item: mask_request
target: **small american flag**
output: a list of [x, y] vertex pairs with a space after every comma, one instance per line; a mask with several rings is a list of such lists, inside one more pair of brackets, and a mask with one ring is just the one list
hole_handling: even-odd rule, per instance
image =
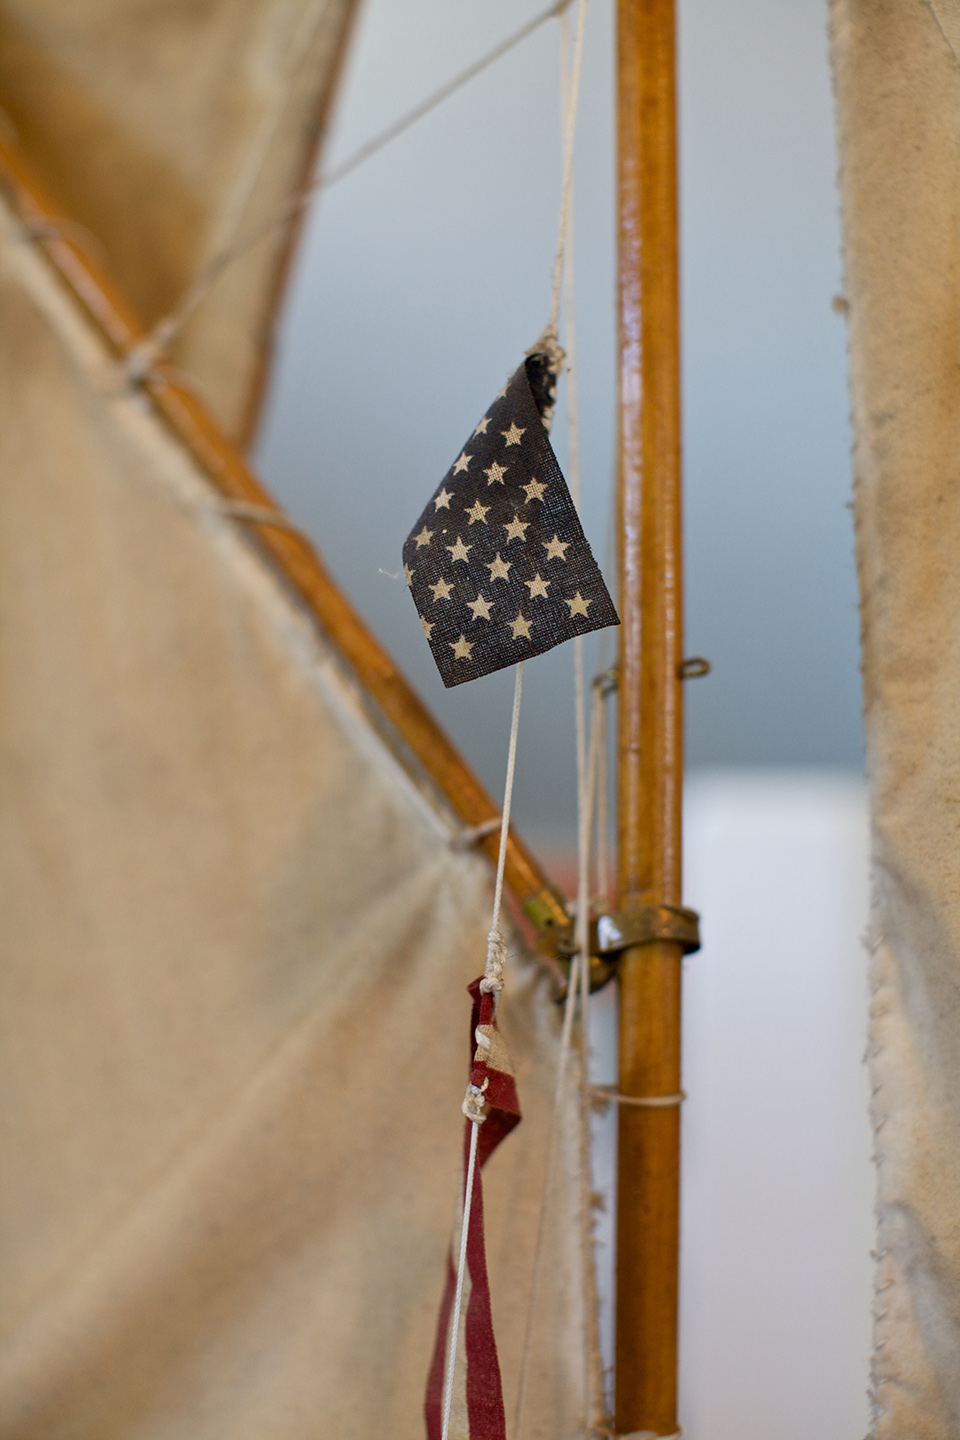
[[570, 638], [620, 622], [585, 536], [543, 423], [552, 410], [556, 380], [549, 356], [535, 352], [516, 371], [485, 414], [420, 517], [403, 547], [404, 572], [445, 687], [452, 687], [542, 653]]

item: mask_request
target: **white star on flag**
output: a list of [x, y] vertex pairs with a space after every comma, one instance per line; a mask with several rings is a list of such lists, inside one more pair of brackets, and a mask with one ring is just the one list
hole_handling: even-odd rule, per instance
[[489, 416], [484, 416], [477, 426], [473, 434], [474, 437], [485, 434], [489, 423]]
[[537, 596], [547, 598], [547, 592], [551, 582], [543, 580], [538, 572], [532, 580], [528, 580], [524, 582], [529, 589], [531, 599]]
[[450, 501], [454, 496], [443, 487], [433, 502], [437, 509], [445, 508], [449, 509]]
[[413, 537], [418, 548], [423, 546], [429, 544], [433, 532], [425, 526], [417, 535]]
[[470, 524], [481, 523], [486, 524], [485, 517], [491, 507], [482, 505], [479, 499], [473, 505], [464, 512], [470, 517]]
[[556, 532], [552, 540], [544, 543], [544, 547], [547, 551], [547, 558], [556, 558], [565, 561], [566, 557], [565, 553], [569, 546], [569, 542], [561, 542]]
[[529, 528], [530, 522], [522, 522], [516, 514], [505, 528], [508, 542], [515, 539], [524, 540], [526, 530]]
[[488, 601], [479, 593], [475, 601], [467, 601], [468, 607], [472, 612], [474, 621], [479, 618], [489, 619], [492, 607], [492, 603]]
[[505, 441], [506, 445], [520, 444], [523, 435], [526, 431], [517, 427], [515, 421], [511, 421], [509, 430], [501, 432]]
[[579, 589], [574, 599], [565, 601], [569, 608], [570, 617], [572, 618], [578, 615], [587, 616], [588, 608], [592, 602], [591, 600], [582, 598]]
[[434, 600], [444, 600], [448, 599], [454, 587], [441, 577], [436, 583], [431, 585], [430, 588], [433, 592], [433, 596]]
[[489, 468], [485, 469], [484, 473], [488, 478], [488, 484], [492, 485], [496, 483], [500, 484], [504, 483], [504, 477], [509, 467], [499, 465], [495, 460]]
[[534, 500], [541, 501], [545, 492], [547, 487], [545, 484], [538, 482], [535, 478], [531, 478], [530, 482], [523, 487], [526, 495], [526, 499], [529, 504]]
[[517, 616], [513, 621], [509, 622], [514, 640], [522, 636], [529, 640], [531, 627], [529, 622], [518, 612]]
[[465, 634], [461, 633], [457, 641], [453, 642], [448, 642], [453, 650], [455, 658], [468, 660], [472, 654], [473, 645], [467, 641]]
[[510, 579], [508, 573], [511, 567], [512, 562], [503, 560], [498, 552], [493, 561], [487, 563], [487, 567], [490, 571], [490, 577], [491, 581], [498, 578], [505, 580]]
[[453, 466], [453, 474], [455, 475], [467, 470], [472, 456], [463, 452]]
[[472, 546], [465, 545], [460, 537], [458, 536], [454, 545], [448, 545], [444, 547], [450, 552], [452, 562], [461, 561], [468, 563], [468, 553]]

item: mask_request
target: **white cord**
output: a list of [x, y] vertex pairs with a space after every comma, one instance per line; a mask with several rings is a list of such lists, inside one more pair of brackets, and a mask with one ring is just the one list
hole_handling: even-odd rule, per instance
[[548, 331], [555, 333], [559, 315], [560, 297], [572, 188], [573, 156], [586, 10], [586, 0], [579, 0], [576, 38], [573, 62], [564, 114], [563, 151], [563, 175], [558, 236], [554, 264], [552, 301]]
[[515, 681], [506, 777], [500, 831], [500, 839], [488, 952], [488, 962], [490, 958], [490, 949], [495, 945], [494, 936], [499, 936], [499, 922], [502, 898], [515, 769], [518, 729], [521, 703], [524, 661], [519, 661], [515, 669]]
[[[499, 925], [515, 769], [524, 664], [521, 660], [516, 666], [514, 692], [503, 806], [500, 827], [500, 841], [491, 924], [489, 933], [485, 974], [481, 984], [481, 990], [493, 994], [495, 1005], [503, 986], [505, 944]], [[455, 1297], [447, 1355], [442, 1440], [447, 1440], [451, 1410], [466, 1261], [467, 1237], [470, 1219], [478, 1133], [482, 1118], [482, 1093], [470, 1084], [464, 1104], [464, 1111], [472, 1121], [472, 1126], [463, 1211]]]
[[447, 1355], [442, 1440], [448, 1440], [452, 1405], [453, 1387], [461, 1314], [468, 1234], [470, 1219], [478, 1137], [480, 1122], [472, 1121], [470, 1145], [465, 1187], [465, 1191], [456, 1288]]

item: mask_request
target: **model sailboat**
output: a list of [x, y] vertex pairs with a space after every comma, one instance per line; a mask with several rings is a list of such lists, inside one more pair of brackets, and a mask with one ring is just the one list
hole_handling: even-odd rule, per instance
[[[0, 7], [0, 259], [3, 425], [0, 429], [0, 760], [3, 776], [5, 1154], [0, 1434], [19, 1440], [416, 1435], [457, 1186], [465, 986], [484, 950], [497, 809], [244, 461], [297, 211], [284, 208], [309, 173], [354, 14], [352, 1], [209, 0], [187, 7], [5, 0]], [[616, 1420], [619, 1435], [675, 1435], [680, 957], [697, 939], [680, 891], [681, 683], [679, 436], [673, 8], [669, 0], [621, 0], [619, 45], [620, 423], [619, 906], [603, 932], [619, 968], [621, 1009]], [[867, 599], [881, 859], [904, 882], [885, 897], [882, 981], [894, 1016], [878, 1075], [899, 1106], [884, 1212], [882, 1362], [876, 1381], [882, 1435], [958, 1434], [951, 1322], [957, 1285], [949, 1216], [956, 1190], [950, 1025], [956, 977], [949, 765], [897, 767], [914, 740], [895, 669], [922, 616], [930, 621], [923, 710], [942, 757], [950, 754], [949, 625], [953, 565], [927, 573], [928, 544], [896, 562], [910, 525], [879, 523], [895, 482], [879, 439], [864, 506], [864, 574], [883, 573]], [[835, 40], [846, 150], [849, 277], [855, 316], [900, 293], [871, 240], [903, 206], [931, 74], [943, 115], [953, 115], [956, 49], [931, 6], [839, 5]], [[500, 1146], [487, 1175], [487, 1239], [505, 1392], [515, 1391], [551, 1123], [559, 1024], [550, 971], [518, 942], [503, 1017], [525, 1114], [523, 1139]], [[572, 1096], [563, 1106], [524, 1436], [575, 1436], [604, 1426], [586, 1353], [593, 1304], [583, 1118]], [[514, 833], [506, 850], [506, 881], [554, 961], [573, 949], [566, 905]], [[858, 420], [866, 436], [902, 383], [886, 339], [864, 323], [854, 332]], [[259, 238], [166, 330], [151, 329], [198, 287], [240, 218]], [[871, 121], [870, 96], [887, 95], [902, 50], [912, 66], [892, 137]], [[951, 225], [931, 225], [920, 194], [910, 223], [924, 240], [941, 235], [936, 274], [951, 275]], [[917, 285], [904, 314], [943, 315], [943, 290]], [[950, 412], [955, 357], [944, 343], [942, 410]], [[900, 621], [877, 599], [906, 574]], [[886, 156], [907, 157], [887, 185]]]

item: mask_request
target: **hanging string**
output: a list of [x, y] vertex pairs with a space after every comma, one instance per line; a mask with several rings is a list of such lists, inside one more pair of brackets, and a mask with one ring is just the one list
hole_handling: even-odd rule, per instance
[[[579, 1001], [582, 1043], [582, 1083], [586, 1085], [587, 1047], [587, 998], [589, 994], [589, 854], [597, 751], [592, 738], [588, 757], [586, 740], [583, 637], [574, 637], [577, 786], [578, 806], [578, 892], [575, 936], [576, 952], [572, 959], [565, 1002], [544, 1183], [541, 1199], [513, 1428], [514, 1440], [521, 1438], [546, 1246], [546, 1223], [559, 1147], [559, 1131], [570, 1073], [574, 1021]], [[580, 489], [574, 300], [572, 202], [573, 192], [573, 155], [586, 14], [586, 0], [579, 0], [576, 36], [572, 60], [570, 54], [568, 14], [560, 16], [560, 48], [563, 173], [557, 247], [554, 264], [550, 322], [546, 334], [557, 346], [557, 325], [563, 288], [565, 317], [564, 347], [567, 376], [568, 475], [572, 499], [579, 506]], [[585, 1348], [585, 1425], [588, 1436], [592, 1428], [590, 1406], [592, 1360], [595, 1347], [591, 1342]]]
[[[589, 1016], [590, 1004], [589, 883], [592, 831], [597, 785], [600, 730], [591, 725], [584, 791], [579, 797], [579, 822], [578, 845], [579, 885], [576, 935], [579, 953], [581, 1048], [580, 1085], [580, 1123], [587, 1127], [590, 1055]], [[584, 1292], [586, 1316], [584, 1353], [584, 1415], [587, 1440], [593, 1433], [593, 1421], [602, 1416], [591, 1412], [602, 1411], [602, 1362], [600, 1355], [597, 1310], [593, 1302], [596, 1284], [594, 1269], [589, 1140], [586, 1136], [585, 1173], [581, 1177], [581, 1232]]]
[[[577, 42], [571, 79], [564, 106], [564, 154], [559, 233], [554, 268], [550, 321], [545, 335], [555, 342], [561, 287], [569, 226], [573, 147], [583, 39], [586, 0], [579, 0]], [[499, 924], [522, 684], [523, 661], [516, 666], [515, 693], [491, 928], [488, 937], [487, 962], [481, 989], [501, 993], [506, 948]], [[447, 1360], [442, 1440], [448, 1440], [466, 1255], [465, 1231], [469, 1220], [472, 1185], [472, 1157], [475, 1152], [479, 1121], [474, 1119], [471, 1138], [471, 1167], [465, 1199], [457, 1280]], [[560, 1060], [554, 1098], [554, 1132], [562, 1104], [573, 1019], [578, 990], [575, 964], [571, 969], [564, 1014]], [[532, 1295], [522, 1360], [514, 1436], [519, 1436], [529, 1368], [534, 1308]], [[534, 1265], [535, 1284], [541, 1267], [545, 1235], [545, 1203], [541, 1204]], [[566, 21], [567, 3], [548, 12], [560, 15], [562, 26]], [[547, 1171], [549, 1177], [556, 1147], [552, 1136]]]
[[[590, 917], [590, 858], [597, 778], [599, 728], [591, 715], [588, 752], [584, 637], [574, 639], [574, 685], [577, 773], [577, 839], [578, 873], [575, 937], [578, 964], [571, 976], [571, 986], [579, 982], [581, 1054], [580, 1073], [580, 1118], [586, 1123], [590, 1057], [589, 1022], [590, 971], [589, 923]], [[567, 367], [568, 461], [572, 499], [579, 510], [581, 498], [577, 369], [573, 201], [574, 194], [573, 157], [576, 112], [585, 32], [586, 0], [581, 0], [574, 55], [570, 57], [568, 17], [561, 19], [561, 73], [567, 129], [565, 136], [563, 215], [565, 252], [560, 258], [564, 281], [564, 344]], [[586, 1142], [581, 1179], [581, 1234], [584, 1300], [587, 1309], [583, 1358], [584, 1425], [587, 1438], [592, 1434], [600, 1388], [596, 1381], [601, 1367], [596, 1312], [591, 1300], [594, 1290], [590, 1208], [589, 1146]], [[555, 306], [557, 278], [555, 272]]]
[[[500, 919], [515, 768], [524, 665], [522, 660], [516, 665], [514, 692], [500, 832], [500, 839], [491, 922], [488, 938], [485, 974], [480, 984], [481, 992], [493, 993], [496, 1003], [502, 990], [506, 947], [500, 927]], [[471, 1124], [470, 1144], [462, 1215], [456, 1286], [446, 1361], [442, 1434], [442, 1440], [448, 1440], [466, 1264], [467, 1239], [471, 1214], [478, 1134], [483, 1118], [483, 1095], [471, 1084], [462, 1107]]]
[[442, 1440], [448, 1440], [452, 1407], [453, 1385], [461, 1316], [468, 1233], [471, 1213], [478, 1138], [480, 1122], [474, 1119], [471, 1125], [470, 1145], [467, 1169], [458, 1261], [457, 1279], [450, 1334], [448, 1344], [442, 1432]]
[[[128, 374], [134, 379], [143, 379], [157, 356], [171, 345], [226, 269], [277, 230], [289, 224], [316, 194], [340, 181], [508, 53], [546, 22], [565, 13], [574, 0], [556, 1], [444, 85], [354, 151], [341, 162], [299, 190], [267, 221], [243, 235], [238, 235], [244, 208], [234, 206], [235, 220], [223, 240], [171, 312], [153, 327], [148, 337], [135, 348], [127, 362]], [[268, 141], [257, 147], [258, 160], [248, 168], [252, 178], [249, 184], [250, 194], [266, 155]], [[270, 133], [271, 138], [279, 119], [279, 114]]]
[[[545, 1253], [546, 1223], [558, 1150], [559, 1134], [572, 1053], [573, 1024], [579, 1002], [581, 1034], [583, 1038], [581, 1081], [585, 1085], [588, 1058], [584, 1022], [586, 997], [589, 993], [589, 958], [581, 951], [572, 958], [565, 1000], [552, 1112], [552, 1119], [539, 1212], [530, 1290], [514, 1420], [513, 1440], [520, 1440]], [[586, 808], [592, 814], [597, 770], [597, 746], [592, 735], [587, 767]], [[588, 1374], [593, 1352], [592, 1344], [587, 1346]]]
[[577, 31], [572, 68], [565, 98], [563, 142], [563, 171], [559, 225], [554, 264], [551, 310], [548, 332], [556, 334], [559, 315], [561, 288], [571, 209], [573, 158], [586, 11], [586, 0], [579, 0], [578, 9]]
[[606, 700], [617, 690], [617, 672], [615, 667], [603, 668], [606, 648], [607, 634], [600, 636], [600, 653], [601, 669], [592, 682], [591, 733], [597, 735], [597, 768], [595, 872], [595, 901], [603, 912], [609, 911], [612, 903], [610, 892], [610, 839], [609, 800], [610, 764], [609, 731]]
[[503, 969], [505, 957], [505, 944], [500, 928], [500, 918], [515, 767], [519, 719], [521, 703], [524, 662], [520, 661], [516, 666], [513, 705], [503, 806], [500, 828], [500, 838], [491, 925], [489, 934], [485, 975], [481, 985], [481, 991], [500, 993], [503, 983]]

